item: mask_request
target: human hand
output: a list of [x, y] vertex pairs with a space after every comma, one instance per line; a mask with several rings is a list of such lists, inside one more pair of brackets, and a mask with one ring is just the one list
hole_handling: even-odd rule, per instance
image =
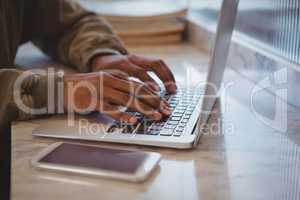
[[108, 56], [97, 56], [93, 59], [91, 63], [93, 71], [101, 71], [114, 70], [123, 72], [130, 76], [137, 78], [143, 82], [149, 85], [154, 91], [159, 91], [160, 89], [157, 83], [149, 76], [148, 71], [152, 71], [161, 79], [165, 86], [168, 93], [172, 94], [176, 93], [176, 86], [174, 77], [172, 73], [166, 64], [161, 59], [151, 58], [133, 55], [125, 56], [127, 55], [110, 55]]
[[65, 111], [74, 111], [78, 113], [84, 113], [94, 111], [96, 111], [107, 114], [116, 120], [123, 121], [128, 123], [135, 124], [138, 120], [133, 116], [131, 116], [127, 113], [120, 111], [118, 107], [122, 106], [134, 111], [139, 112], [151, 119], [156, 121], [160, 120], [163, 116], [169, 116], [171, 113], [168, 102], [163, 99], [159, 96], [150, 88], [148, 84], [142, 83], [128, 79], [124, 77], [115, 75], [107, 72], [92, 72], [94, 73], [74, 74], [68, 74], [64, 76], [64, 105]]

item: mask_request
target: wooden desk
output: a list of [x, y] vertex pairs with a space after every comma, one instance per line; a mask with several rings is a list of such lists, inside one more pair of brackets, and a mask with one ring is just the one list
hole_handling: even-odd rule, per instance
[[[38, 121], [15, 122], [13, 128], [12, 199], [30, 200], [51, 199], [59, 200], [105, 199], [109, 200], [132, 199], [164, 199], [181, 200], [206, 199], [204, 200], [223, 199], [249, 200], [258, 199], [264, 200], [271, 199], [300, 199], [300, 174], [299, 125], [300, 113], [298, 109], [288, 106], [288, 129], [286, 133], [282, 133], [263, 123], [254, 113], [259, 112], [266, 116], [272, 116], [274, 103], [273, 96], [266, 92], [262, 92], [254, 97], [254, 110], [250, 107], [250, 95], [254, 85], [238, 74], [230, 70], [226, 72], [225, 81], [228, 87], [225, 94], [221, 97], [220, 105], [216, 107], [216, 111], [210, 123], [216, 127], [221, 126], [222, 131], [215, 129], [211, 134], [203, 136], [200, 144], [196, 149], [188, 150], [179, 150], [129, 145], [118, 145], [92, 142], [100, 146], [120, 146], [129, 148], [160, 152], [163, 158], [158, 168], [150, 179], [143, 183], [136, 184], [102, 179], [68, 175], [60, 175], [53, 173], [37, 171], [30, 166], [29, 162], [32, 157], [46, 146], [59, 140], [31, 137], [31, 131], [38, 126]], [[188, 45], [179, 45], [163, 47], [146, 47], [132, 48], [132, 52], [140, 54], [157, 56], [165, 59], [175, 72], [180, 83], [185, 82], [185, 66], [197, 66], [189, 71], [190, 79], [197, 80], [197, 77], [203, 77], [207, 62], [208, 55]], [[34, 65], [33, 59], [28, 59], [32, 54], [22, 53], [18, 60], [23, 62], [27, 61]], [[43, 59], [37, 59], [39, 63], [44, 63]]]

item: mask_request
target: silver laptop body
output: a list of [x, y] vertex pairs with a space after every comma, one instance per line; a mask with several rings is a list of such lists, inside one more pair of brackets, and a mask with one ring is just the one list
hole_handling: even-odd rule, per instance
[[207, 122], [210, 112], [213, 108], [222, 81], [227, 59], [236, 17], [239, 0], [223, 0], [219, 18], [216, 37], [210, 60], [209, 69], [206, 86], [191, 88], [178, 88], [178, 94], [170, 96], [162, 93], [168, 100], [172, 108], [173, 112], [171, 117], [161, 122], [152, 122], [148, 121], [142, 116], [137, 113], [131, 113], [141, 120], [139, 124], [135, 126], [116, 123], [106, 116], [98, 113], [87, 117], [80, 116], [71, 121], [67, 119], [67, 116], [56, 116], [50, 119], [39, 121], [40, 126], [32, 132], [34, 136], [70, 139], [86, 140], [106, 142], [146, 145], [175, 148], [191, 148], [197, 145], [201, 134], [201, 126]]

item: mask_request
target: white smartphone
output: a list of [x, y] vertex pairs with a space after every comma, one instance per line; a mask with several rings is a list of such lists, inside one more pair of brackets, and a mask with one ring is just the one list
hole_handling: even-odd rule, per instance
[[152, 152], [134, 151], [118, 149], [97, 147], [97, 146], [86, 145], [67, 143], [58, 142], [47, 147], [31, 160], [31, 164], [38, 169], [46, 169], [59, 172], [72, 173], [110, 178], [136, 182], [145, 180], [159, 163], [161, 157], [160, 154]]

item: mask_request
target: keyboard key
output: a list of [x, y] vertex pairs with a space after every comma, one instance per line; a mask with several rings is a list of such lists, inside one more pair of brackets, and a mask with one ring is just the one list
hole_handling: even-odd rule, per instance
[[136, 111], [133, 115], [132, 112], [130, 112], [128, 113], [137, 117], [142, 117], [142, 114], [137, 112]]
[[176, 130], [173, 134], [173, 136], [177, 136], [177, 137], [182, 135], [182, 131], [180, 131]]
[[110, 133], [118, 131], [121, 132], [122, 128], [125, 127], [124, 124], [120, 123], [115, 123], [111, 125], [106, 131], [106, 132]]
[[173, 129], [177, 126], [175, 125], [168, 125], [168, 124], [164, 126], [164, 129]]
[[145, 121], [141, 123], [140, 123], [137, 129], [136, 133], [139, 134], [147, 134], [149, 130], [150, 125], [151, 127], [152, 122], [148, 121], [149, 122]]
[[133, 132], [136, 128], [136, 126], [132, 125], [127, 125], [123, 128], [122, 133], [133, 133]]
[[191, 104], [191, 108], [192, 107], [195, 109], [197, 105], [197, 102], [191, 102], [190, 106]]
[[188, 121], [188, 119], [182, 119], [181, 122], [182, 123], [186, 124]]
[[180, 110], [176, 109], [174, 112], [174, 114], [182, 115], [185, 111], [186, 110]]
[[158, 123], [155, 123], [151, 126], [163, 127], [164, 126], [166, 122], [162, 122]]
[[190, 100], [186, 99], [181, 99], [183, 100], [179, 103], [182, 105], [188, 105], [190, 102]]
[[170, 99], [170, 103], [174, 103], [179, 101], [180, 99], [181, 98], [175, 96]]
[[160, 135], [165, 136], [171, 136], [173, 134], [173, 130], [167, 129], [169, 130], [162, 130], [160, 133]]
[[188, 107], [183, 105], [179, 105], [175, 108], [178, 110], [184, 110]]
[[152, 135], [159, 135], [161, 131], [159, 130], [151, 130], [149, 131], [145, 134]]
[[174, 112], [172, 115], [172, 117], [181, 117], [182, 115], [183, 114], [177, 113]]
[[192, 111], [196, 108], [193, 106], [191, 106], [187, 108], [186, 111]]
[[185, 115], [181, 118], [184, 119], [189, 119], [190, 117], [190, 115]]
[[178, 126], [175, 130], [175, 131], [182, 132], [185, 128], [185, 126]]
[[142, 135], [149, 134], [150, 133], [150, 129], [149, 131], [147, 130], [138, 130], [134, 133], [137, 134]]
[[168, 120], [167, 125], [176, 125], [180, 122], [178, 121], [169, 121]]
[[186, 122], [182, 122], [182, 120], [179, 125], [177, 126], [179, 127], [185, 128], [183, 127], [185, 127], [187, 123]]
[[178, 104], [176, 103], [170, 103], [171, 108], [172, 107], [174, 107]]
[[115, 131], [118, 127], [115, 125], [111, 125], [107, 130], [106, 132], [111, 133]]
[[184, 124], [180, 125], [176, 128], [184, 129], [186, 126], [185, 124], [183, 125]]
[[194, 111], [188, 110], [185, 112], [185, 115], [191, 115], [193, 112]]
[[156, 125], [150, 127], [151, 132], [153, 130], [154, 131], [158, 131], [162, 129], [162, 126], [154, 126]]
[[165, 125], [165, 121], [164, 123], [154, 124], [160, 127], [163, 127]]
[[171, 119], [173, 121], [180, 121], [181, 117], [172, 116]]

